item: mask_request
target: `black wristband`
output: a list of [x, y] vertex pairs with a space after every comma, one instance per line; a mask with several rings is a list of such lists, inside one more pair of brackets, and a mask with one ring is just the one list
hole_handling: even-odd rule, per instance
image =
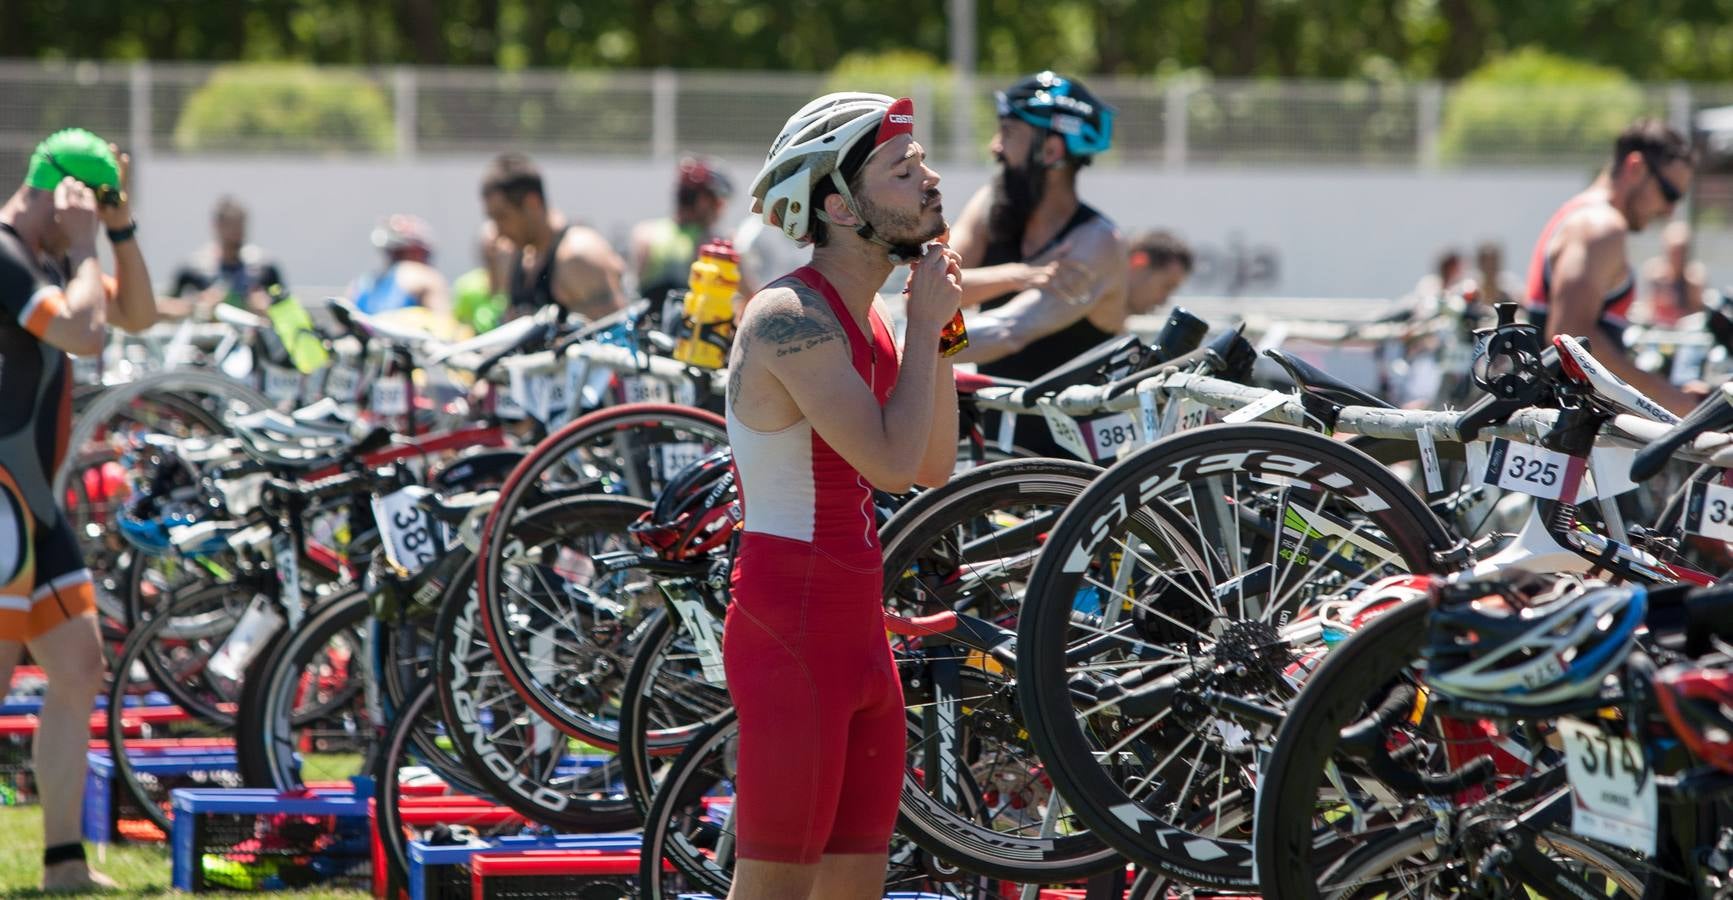
[[107, 229], [107, 234], [112, 244], [134, 239], [137, 228], [137, 222], [134, 220], [124, 227], [119, 229]]
[[45, 847], [44, 855], [44, 865], [51, 866], [59, 863], [73, 861], [82, 861], [86, 859], [85, 849], [81, 841]]

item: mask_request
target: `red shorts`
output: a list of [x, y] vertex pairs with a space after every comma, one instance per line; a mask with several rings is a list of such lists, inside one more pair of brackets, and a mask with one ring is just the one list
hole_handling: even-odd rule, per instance
[[96, 613], [95, 589], [66, 516], [56, 514], [50, 523], [44, 523], [28, 505], [9, 471], [0, 465], [0, 640], [26, 642], [36, 639], [68, 619]]
[[805, 542], [748, 532], [743, 534], [733, 571], [733, 595], [725, 626], [724, 659], [728, 686], [738, 713], [740, 737], [734, 820], [740, 858], [811, 865], [827, 854], [885, 853], [895, 824], [905, 766], [907, 727], [902, 692], [883, 622], [882, 563], [877, 550], [843, 561]]

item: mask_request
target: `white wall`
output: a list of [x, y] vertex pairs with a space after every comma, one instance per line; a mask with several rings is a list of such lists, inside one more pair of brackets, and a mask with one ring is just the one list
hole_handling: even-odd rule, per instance
[[[1440, 172], [1324, 169], [1212, 170], [1196, 166], [1181, 172], [1102, 168], [1082, 173], [1081, 194], [1127, 229], [1163, 226], [1179, 232], [1199, 251], [1201, 267], [1187, 291], [1208, 295], [1389, 298], [1408, 291], [1446, 244], [1471, 255], [1474, 244], [1488, 238], [1504, 243], [1507, 268], [1522, 276], [1535, 236], [1553, 210], [1588, 180], [1584, 171]], [[166, 281], [177, 262], [209, 237], [209, 212], [218, 194], [234, 193], [251, 209], [251, 238], [277, 255], [292, 286], [304, 296], [317, 288], [343, 285], [378, 262], [367, 236], [377, 219], [390, 212], [412, 212], [430, 221], [440, 241], [436, 264], [450, 276], [474, 266], [473, 239], [482, 217], [477, 187], [487, 156], [390, 160], [155, 156], [138, 164], [137, 204], [141, 239], [157, 280]], [[632, 222], [666, 213], [671, 203], [671, 165], [656, 161], [543, 158], [550, 201], [573, 218], [594, 224], [621, 247]], [[942, 187], [953, 215], [988, 176], [986, 168], [947, 169]], [[732, 160], [726, 166], [742, 193], [756, 170], [756, 160]], [[1649, 256], [1656, 244], [1653, 234], [1632, 241], [1633, 258]], [[1725, 238], [1703, 241], [1701, 253], [1714, 263]], [[745, 215], [745, 204], [737, 195], [730, 216]]]

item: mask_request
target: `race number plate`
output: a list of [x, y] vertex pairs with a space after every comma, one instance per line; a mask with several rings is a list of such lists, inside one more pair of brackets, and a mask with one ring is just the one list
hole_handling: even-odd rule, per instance
[[1657, 790], [1653, 773], [1645, 766], [1640, 745], [1628, 738], [1606, 734], [1601, 728], [1567, 717], [1557, 721], [1565, 746], [1567, 772], [1572, 792], [1572, 831], [1649, 855], [1655, 852], [1658, 815]]
[[1497, 439], [1492, 443], [1483, 477], [1484, 483], [1544, 499], [1572, 503], [1576, 502], [1586, 465], [1585, 459], [1538, 446]]
[[375, 519], [379, 528], [386, 538], [383, 543], [388, 559], [394, 566], [410, 575], [417, 573], [438, 556], [438, 543], [430, 514], [419, 506], [418, 500], [427, 494], [427, 489], [416, 486], [411, 486], [372, 501]]

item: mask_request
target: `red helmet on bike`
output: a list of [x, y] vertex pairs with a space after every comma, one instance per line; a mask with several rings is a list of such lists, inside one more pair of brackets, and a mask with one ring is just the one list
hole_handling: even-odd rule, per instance
[[1655, 690], [1662, 711], [1678, 737], [1695, 755], [1722, 771], [1733, 773], [1733, 670], [1680, 664], [1666, 667], [1655, 678]]
[[737, 481], [730, 450], [721, 449], [701, 458], [676, 474], [658, 495], [652, 509], [642, 515], [629, 529], [639, 541], [665, 559], [682, 560], [697, 557], [725, 544], [742, 518]]

